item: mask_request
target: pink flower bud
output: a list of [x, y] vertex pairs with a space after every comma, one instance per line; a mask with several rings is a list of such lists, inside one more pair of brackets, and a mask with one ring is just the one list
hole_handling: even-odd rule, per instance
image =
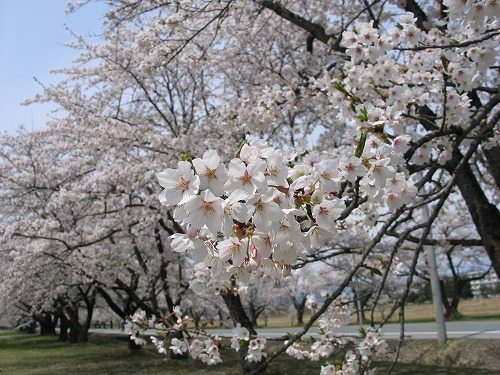
[[194, 228], [190, 225], [188, 225], [187, 230], [187, 234], [188, 238], [192, 239], [196, 237], [197, 235], [197, 229]]
[[253, 248], [252, 250], [251, 257], [249, 261], [249, 265], [254, 269], [256, 269], [260, 267], [261, 263], [261, 257], [257, 250], [253, 251]]

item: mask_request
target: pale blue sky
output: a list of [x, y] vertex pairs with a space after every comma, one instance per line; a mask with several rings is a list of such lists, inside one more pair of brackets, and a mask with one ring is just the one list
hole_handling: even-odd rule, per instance
[[50, 74], [50, 70], [69, 66], [78, 53], [64, 44], [72, 40], [72, 36], [65, 30], [64, 24], [68, 25], [74, 31], [85, 36], [99, 34], [105, 10], [105, 3], [92, 3], [75, 13], [67, 15], [65, 12], [67, 0], [0, 0], [0, 132], [14, 133], [18, 125], [23, 124], [27, 129], [39, 128], [43, 127], [48, 118], [48, 114], [53, 107], [48, 105], [39, 105], [21, 106], [20, 103], [42, 91], [41, 86], [34, 80], [34, 76], [45, 85], [57, 82], [60, 78], [53, 74]]

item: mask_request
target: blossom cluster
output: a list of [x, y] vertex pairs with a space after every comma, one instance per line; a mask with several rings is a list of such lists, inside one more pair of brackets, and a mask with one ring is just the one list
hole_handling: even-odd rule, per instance
[[[145, 311], [139, 310], [130, 318], [125, 327], [125, 331], [136, 344], [143, 346], [147, 344], [147, 340], [143, 337], [148, 329], [154, 329], [159, 331], [158, 335], [154, 335], [150, 336], [150, 340], [156, 346], [158, 353], [165, 354], [170, 350], [174, 353], [180, 355], [187, 353], [194, 359], [198, 359], [210, 366], [223, 362], [220, 356], [219, 347], [221, 341], [218, 336], [210, 337], [205, 333], [197, 331], [190, 332], [187, 326], [189, 320], [188, 316], [182, 317], [180, 309], [177, 305], [172, 314], [158, 318], [153, 314], [149, 319]], [[255, 337], [251, 338], [248, 330], [238, 323], [232, 331], [231, 344], [231, 348], [238, 352], [243, 345], [247, 348], [245, 360], [249, 362], [259, 362], [268, 355], [265, 351], [266, 339], [263, 337]], [[182, 337], [172, 337], [176, 334], [181, 334]]]
[[125, 331], [136, 344], [144, 346], [147, 342], [144, 336], [148, 329], [154, 329], [161, 332], [161, 335], [154, 335], [150, 336], [150, 340], [156, 347], [158, 352], [164, 354], [168, 352], [167, 347], [169, 340], [168, 336], [178, 333], [182, 334], [182, 338], [174, 337], [170, 339], [170, 344], [168, 347], [173, 353], [181, 355], [187, 352], [194, 359], [198, 359], [209, 365], [214, 365], [222, 362], [220, 356], [218, 344], [219, 340], [218, 337], [201, 339], [190, 334], [186, 327], [189, 321], [187, 316], [183, 317], [179, 306], [176, 306], [173, 313], [167, 316], [157, 317], [154, 315], [148, 318], [145, 311], [139, 310], [132, 316], [125, 326]]
[[187, 342], [188, 341], [184, 340], [185, 345], [181, 352], [189, 351], [190, 356], [194, 359], [200, 359], [204, 363], [210, 365], [214, 365], [222, 362], [222, 359], [220, 357], [219, 348], [217, 344], [216, 345], [217, 340], [213, 340], [209, 338], [203, 340], [197, 339], [193, 339], [188, 348], [187, 346]]
[[[345, 356], [345, 362], [340, 366], [333, 365], [321, 366], [320, 375], [353, 375], [358, 374], [359, 366], [359, 362], [357, 357], [352, 351], [348, 351]], [[371, 374], [371, 371], [366, 373]]]
[[357, 351], [360, 353], [361, 359], [352, 351], [348, 351], [345, 356], [344, 362], [340, 365], [329, 365], [321, 367], [320, 375], [353, 375], [358, 374], [361, 367], [363, 368], [363, 373], [370, 374], [375, 374], [374, 370], [370, 369], [367, 369], [367, 365], [371, 357], [375, 354], [386, 354], [387, 344], [380, 331], [370, 327], [362, 341], [357, 345]]
[[470, 23], [477, 27], [484, 27], [485, 19], [489, 18], [492, 19], [500, 17], [500, 6], [496, 0], [468, 0], [464, 1], [460, 0], [444, 0], [443, 3], [447, 8], [448, 15], [450, 19], [463, 21], [467, 23]]
[[[144, 338], [145, 332], [149, 329], [161, 330], [169, 333], [182, 331], [187, 325], [189, 320], [187, 317], [183, 317], [179, 306], [176, 306], [173, 313], [167, 316], [157, 317], [154, 315], [148, 318], [146, 312], [140, 309], [130, 317], [125, 325], [124, 330], [137, 345], [145, 346], [147, 342]], [[159, 352], [165, 353], [164, 342], [152, 337], [151, 338], [158, 348]]]
[[[287, 348], [286, 353], [291, 356], [298, 359], [302, 359], [306, 358], [317, 362], [321, 358], [327, 358], [332, 354], [336, 348], [341, 346], [346, 343], [333, 332], [335, 328], [346, 326], [349, 322], [352, 311], [351, 305], [348, 301], [347, 297], [344, 295], [339, 298], [338, 303], [331, 304], [319, 320], [320, 337], [314, 340], [310, 348], [306, 348], [307, 340], [301, 340], [297, 341]], [[313, 312], [317, 312], [318, 304], [314, 295], [308, 295], [306, 301], [306, 307]], [[327, 297], [326, 291], [321, 291], [322, 298]]]
[[387, 350], [387, 342], [383, 338], [383, 336], [380, 330], [373, 327], [369, 327], [363, 339], [359, 344], [357, 348], [363, 358], [361, 359], [366, 361], [370, 357], [376, 353], [381, 354], [385, 354]]
[[234, 350], [239, 351], [242, 345], [248, 346], [246, 357], [245, 355], [245, 360], [249, 362], [260, 362], [263, 358], [267, 356], [266, 352], [264, 351], [266, 343], [266, 339], [263, 337], [257, 337], [250, 340], [250, 335], [248, 329], [241, 327], [240, 323], [237, 323], [237, 326], [232, 330], [233, 336], [231, 339], [231, 346]]
[[[366, 368], [373, 355], [386, 353], [387, 343], [383, 338], [382, 333], [371, 326], [356, 347], [357, 354], [350, 350], [346, 353], [342, 364], [321, 366], [321, 375], [339, 375], [358, 374], [361, 364], [367, 373], [373, 373]], [[321, 358], [328, 358], [337, 350], [346, 346], [347, 341], [338, 337], [331, 331], [325, 332], [321, 331], [320, 338], [313, 341], [309, 348], [306, 348], [307, 340], [300, 340], [296, 342], [286, 350], [287, 354], [297, 359], [308, 359], [313, 361], [317, 361]]]
[[[480, 77], [485, 74], [490, 66], [494, 65], [498, 55], [497, 49], [498, 37], [493, 35], [482, 42], [474, 40], [478, 37], [471, 28], [465, 28], [458, 24], [449, 24], [446, 32], [441, 28], [433, 28], [426, 32], [416, 26], [417, 19], [412, 13], [408, 12], [400, 16], [397, 24], [382, 35], [372, 22], [359, 24], [356, 28], [343, 33], [342, 43], [351, 59], [344, 65], [340, 77], [327, 72], [324, 77], [311, 82], [328, 96], [329, 108], [337, 111], [337, 119], [349, 122], [353, 129], [366, 128], [372, 126], [378, 127], [379, 131], [394, 135], [407, 134], [416, 134], [412, 129], [416, 124], [410, 118], [419, 118], [416, 108], [428, 105], [442, 121], [460, 127], [466, 127], [470, 119], [470, 100], [464, 92], [477, 87], [480, 83]], [[448, 140], [444, 137], [433, 144], [426, 144], [418, 150], [411, 161], [419, 165], [429, 162], [431, 150], [436, 150], [439, 154], [440, 146]], [[433, 48], [429, 46], [442, 46], [442, 48]], [[454, 85], [446, 85], [447, 81]], [[461, 48], [460, 43], [466, 44]]]
[[[418, 109], [424, 107], [431, 108], [436, 117], [428, 118], [427, 126], [434, 128], [451, 126], [465, 128], [471, 123], [471, 101], [467, 92], [480, 86], [483, 78], [498, 59], [498, 21], [499, 6], [493, 1], [461, 1], [449, 0], [450, 18], [459, 20], [450, 22], [445, 29], [440, 23], [427, 31], [418, 27], [415, 15], [409, 12], [403, 13], [393, 27], [384, 32], [374, 26], [373, 22], [365, 22], [343, 32], [341, 45], [345, 48], [349, 60], [343, 64], [341, 70], [325, 70], [322, 76], [311, 77], [308, 84], [294, 82], [266, 86], [259, 97], [252, 101], [244, 97], [240, 99], [239, 104], [226, 109], [222, 116], [225, 122], [240, 124], [259, 131], [272, 124], [279, 124], [289, 112], [295, 117], [303, 116], [297, 109], [314, 108], [314, 116], [321, 117], [321, 126], [345, 130], [344, 139], [358, 137], [360, 131], [377, 133], [382, 140], [404, 135], [420, 138], [421, 134], [416, 131], [418, 122], [422, 117]], [[453, 146], [453, 137], [444, 135], [423, 144], [410, 155], [408, 162], [421, 166], [435, 159], [441, 165], [449, 160]], [[475, 27], [463, 27], [463, 22], [472, 22]], [[463, 9], [464, 13], [455, 9]]]
[[367, 202], [392, 210], [411, 202], [417, 191], [413, 181], [400, 166], [402, 155], [409, 147], [410, 138], [404, 135], [395, 138], [389, 145], [374, 136], [361, 140], [358, 155], [351, 153], [340, 155], [334, 153], [322, 154], [312, 152], [302, 157], [275, 149], [262, 140], [253, 141], [247, 140], [239, 151], [238, 156], [225, 165], [215, 150], [207, 150], [201, 158], [179, 161], [176, 169], [168, 168], [157, 175], [163, 190], [159, 198], [161, 203], [168, 207], [175, 207], [173, 219], [185, 226], [187, 232], [172, 235], [171, 249], [178, 252], [188, 251], [195, 260], [210, 266], [213, 276], [228, 280], [233, 275], [245, 283], [253, 270], [262, 269], [266, 274], [287, 276], [299, 256], [311, 248], [319, 248], [336, 236], [338, 219], [342, 217], [357, 198], [355, 192], [345, 188], [357, 186]]
[[[309, 340], [301, 340], [295, 341], [292, 345], [287, 348], [286, 353], [291, 356], [298, 359], [308, 359], [314, 361], [329, 357], [337, 350], [346, 346], [347, 341], [334, 333], [334, 329], [347, 325], [353, 312], [348, 297], [344, 295], [339, 298], [337, 303], [330, 305], [327, 310], [321, 317], [319, 321], [320, 332], [319, 337], [312, 339], [312, 343], [309, 346]], [[387, 348], [387, 344], [382, 335], [381, 331], [370, 326], [366, 331], [361, 330], [362, 338], [356, 346], [357, 355], [352, 351], [348, 351], [345, 355], [344, 362], [340, 365], [332, 365], [322, 366], [321, 370], [321, 374], [341, 375], [352, 374], [357, 374], [361, 364], [365, 370], [366, 369], [371, 357], [376, 354], [385, 354]], [[317, 304], [313, 296], [308, 296], [306, 306], [314, 312], [317, 310]]]
[[[177, 306], [172, 314], [165, 316], [157, 317], [153, 315], [149, 318], [144, 311], [138, 310], [130, 319], [124, 330], [137, 345], [146, 345], [147, 341], [143, 337], [148, 329], [154, 329], [160, 332], [156, 335], [150, 336], [150, 340], [156, 347], [159, 353], [166, 354], [169, 350], [180, 355], [187, 353], [194, 359], [198, 359], [209, 365], [214, 365], [222, 362], [219, 350], [221, 340], [218, 336], [210, 337], [205, 332], [191, 331], [187, 328], [189, 317], [182, 316], [181, 309]], [[328, 358], [334, 353], [335, 349], [345, 346], [346, 341], [332, 332], [336, 328], [341, 327], [347, 324], [352, 313], [349, 302], [346, 296], [342, 296], [337, 303], [330, 305], [326, 313], [319, 319], [320, 338], [302, 339], [294, 341], [292, 345], [287, 348], [286, 353], [295, 358], [317, 361], [321, 358]], [[358, 356], [349, 351], [346, 355], [344, 364], [342, 366], [343, 371], [350, 369], [357, 370], [360, 362], [365, 366], [374, 354], [385, 352], [387, 346], [380, 331], [370, 327], [366, 332], [362, 331], [363, 337], [357, 346]], [[251, 337], [249, 330], [238, 323], [232, 331], [232, 335], [230, 339], [232, 349], [239, 352], [242, 347], [246, 348], [245, 360], [249, 362], [260, 362], [268, 355], [265, 351], [266, 337]], [[317, 308], [317, 304], [310, 298], [307, 304], [314, 312]], [[322, 367], [322, 374], [336, 373], [338, 372], [329, 372], [332, 366]], [[304, 346], [313, 340], [309, 349]]]

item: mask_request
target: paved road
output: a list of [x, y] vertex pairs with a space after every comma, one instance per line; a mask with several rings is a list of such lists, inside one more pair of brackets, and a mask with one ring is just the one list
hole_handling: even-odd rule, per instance
[[[471, 338], [494, 339], [500, 339], [500, 320], [490, 320], [486, 321], [446, 322], [447, 338]], [[436, 327], [436, 323], [410, 323], [405, 325], [404, 332], [407, 337], [419, 339], [437, 338]], [[283, 336], [289, 332], [298, 332], [301, 328], [294, 327], [290, 328], [262, 328], [257, 330], [259, 334], [269, 337], [276, 337]], [[400, 324], [388, 324], [383, 327], [383, 332], [386, 338], [393, 339], [399, 338], [400, 334]], [[359, 333], [359, 326], [354, 325], [337, 329], [336, 333], [342, 334], [355, 335]], [[222, 336], [231, 336], [231, 329], [210, 329], [209, 332], [213, 334], [218, 334]], [[123, 333], [119, 330], [101, 329], [91, 329], [90, 332], [111, 333]], [[318, 332], [317, 328], [313, 327], [309, 333], [314, 334]], [[150, 333], [154, 334], [155, 330]]]

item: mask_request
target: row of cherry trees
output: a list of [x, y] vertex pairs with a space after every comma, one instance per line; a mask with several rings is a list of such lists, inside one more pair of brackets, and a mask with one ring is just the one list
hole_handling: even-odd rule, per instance
[[107, 44], [91, 47], [78, 38], [75, 47], [82, 49], [81, 61], [64, 72], [69, 78], [55, 87], [48, 87], [37, 100], [58, 102], [61, 113], [43, 130], [32, 132], [21, 130], [14, 136], [3, 136], [2, 143], [2, 261], [2, 295], [5, 300], [4, 306], [22, 304], [29, 314], [51, 313], [53, 323], [56, 318], [68, 323], [72, 341], [85, 341], [95, 302], [106, 303], [122, 320], [131, 315], [139, 308], [151, 313], [163, 310], [171, 311], [186, 296], [194, 296], [188, 289], [191, 268], [184, 256], [171, 252], [167, 237], [178, 230], [154, 195], [160, 190], [154, 179], [154, 173], [183, 151], [191, 135], [209, 140], [221, 138], [216, 132], [198, 124], [207, 115], [208, 97], [202, 92], [208, 88], [186, 67], [170, 67], [162, 72], [158, 83], [140, 74], [140, 60], [130, 61], [134, 56], [126, 30], [110, 38]]
[[[351, 266], [300, 334], [287, 342], [281, 351], [292, 349], [315, 320], [321, 319], [349, 284], [366, 269], [386, 283], [390, 277], [404, 268], [403, 290], [389, 316], [399, 307], [404, 318], [404, 303], [416, 274], [424, 245], [438, 245], [446, 249], [480, 246], [494, 270], [500, 274], [499, 253], [498, 164], [498, 90], [497, 71], [499, 6], [496, 1], [390, 2], [322, 2], [238, 1], [128, 2], [116, 1], [110, 15], [110, 30], [142, 20], [148, 23], [134, 38], [146, 56], [143, 62], [144, 74], [153, 74], [156, 70], [187, 57], [207, 71], [220, 88], [221, 102], [213, 116], [217, 124], [255, 134], [263, 140], [249, 138], [243, 146], [234, 145], [235, 155], [231, 160], [217, 153], [213, 144], [204, 155], [190, 151], [176, 166], [168, 166], [157, 178], [164, 189], [159, 198], [163, 205], [174, 209], [174, 219], [185, 229], [172, 237], [174, 251], [187, 254], [211, 267], [212, 278], [244, 285], [257, 270], [276, 278], [288, 276], [291, 267], [317, 260], [350, 259]], [[305, 144], [297, 142], [321, 128], [322, 133], [312, 139], [316, 150], [304, 152]], [[186, 340], [173, 346], [198, 358], [198, 346], [191, 349]], [[353, 369], [366, 359], [366, 351], [357, 364], [348, 356], [343, 366]], [[262, 355], [248, 354], [246, 360], [262, 362]], [[385, 247], [385, 257], [380, 258], [376, 247]], [[343, 235], [352, 239], [362, 240], [354, 247]], [[380, 291], [375, 291], [375, 302], [380, 301]], [[324, 373], [337, 370], [325, 366]], [[140, 327], [142, 317], [133, 320]], [[213, 352], [209, 360], [219, 361]]]
[[[260, 289], [251, 291], [252, 279], [275, 286], [309, 262], [327, 264], [335, 277], [325, 289], [319, 303], [308, 303], [316, 311], [303, 330], [267, 360], [257, 342], [249, 344], [243, 331], [234, 334], [248, 344], [241, 357], [263, 367], [282, 351], [297, 356], [302, 337], [316, 320], [327, 330], [348, 298], [363, 302], [369, 297], [374, 308], [388, 297], [396, 301], [386, 318], [398, 311], [403, 322], [406, 297], [418, 278], [426, 278], [426, 244], [443, 250], [455, 276], [469, 259], [500, 274], [498, 190], [500, 185], [498, 55], [500, 5], [494, 0], [365, 1], [345, 2], [332, 1], [204, 0], [165, 1], [153, 0], [111, 0], [101, 42], [92, 44], [78, 35], [72, 46], [82, 51], [72, 67], [60, 71], [66, 78], [33, 101], [58, 103], [60, 110], [46, 130], [2, 138], [2, 219], [3, 295], [36, 310], [60, 309], [71, 322], [85, 305], [89, 323], [95, 299], [102, 299], [122, 318], [140, 309], [149, 315], [169, 311], [169, 328], [180, 317], [175, 307], [188, 298], [193, 312], [200, 307], [190, 293], [218, 290], [233, 319], [255, 335], [255, 326], [244, 310], [238, 290], [256, 300]], [[365, 371], [372, 348], [360, 347], [358, 355], [346, 355], [343, 367]], [[214, 349], [196, 342], [191, 355], [216, 364]], [[173, 349], [185, 353], [193, 337], [179, 335]], [[136, 313], [133, 328], [153, 323]], [[299, 310], [305, 300], [293, 301]], [[160, 350], [167, 341], [156, 340]], [[334, 341], [324, 338], [325, 348]], [[327, 366], [324, 373], [338, 370]]]
[[[31, 132], [20, 129], [16, 135], [1, 137], [2, 259], [2, 307], [13, 317], [19, 316], [19, 324], [29, 323], [34, 319], [40, 324], [42, 333], [54, 333], [57, 322], [61, 328], [60, 339], [75, 342], [86, 341], [96, 306], [106, 307], [123, 320], [139, 309], [151, 314], [161, 311], [172, 312], [178, 304], [196, 320], [214, 317], [225, 320], [228, 313], [222, 299], [214, 301], [214, 296], [220, 285], [213, 285], [212, 289], [198, 290], [193, 276], [199, 273], [185, 256], [171, 251], [168, 236], [182, 229], [172, 219], [172, 214], [161, 208], [156, 195], [161, 191], [154, 177], [155, 172], [170, 164], [186, 149], [202, 149], [210, 144], [237, 142], [243, 138], [242, 132], [219, 131], [204, 124], [214, 107], [209, 101], [216, 99], [208, 94], [209, 86], [187, 66], [169, 67], [153, 80], [140, 72], [140, 58], [128, 43], [130, 38], [125, 29], [122, 35], [112, 35], [107, 45], [91, 46], [78, 39], [74, 47], [86, 52], [76, 66], [63, 71], [69, 78], [55, 87], [47, 87], [37, 101], [54, 101], [60, 105], [59, 115], [43, 130]], [[253, 324], [265, 306], [269, 311], [270, 297], [263, 297], [250, 291], [243, 303]], [[231, 305], [243, 312], [243, 306], [239, 298], [229, 295], [239, 303]], [[204, 139], [207, 143], [192, 143], [191, 139]], [[134, 65], [129, 59], [138, 57]]]

